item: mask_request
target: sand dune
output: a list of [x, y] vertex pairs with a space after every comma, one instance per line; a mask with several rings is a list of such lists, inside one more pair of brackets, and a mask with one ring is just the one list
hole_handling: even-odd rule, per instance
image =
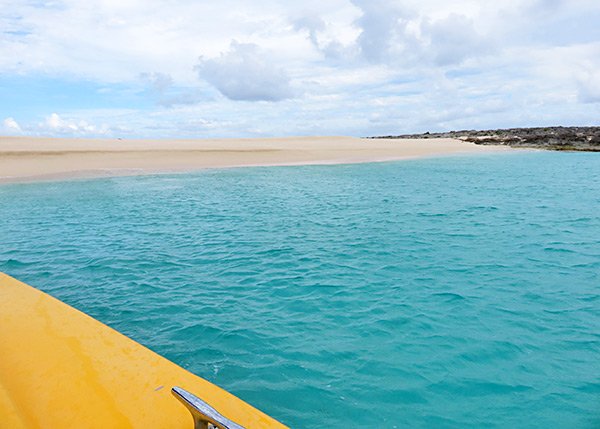
[[0, 182], [14, 182], [143, 174], [191, 171], [206, 168], [217, 168], [264, 165], [328, 164], [384, 161], [429, 156], [497, 151], [506, 149], [495, 147], [481, 146], [452, 139], [379, 139], [375, 140], [350, 137], [300, 137], [249, 139], [148, 140], [86, 139], [37, 138], [30, 137], [0, 137]]

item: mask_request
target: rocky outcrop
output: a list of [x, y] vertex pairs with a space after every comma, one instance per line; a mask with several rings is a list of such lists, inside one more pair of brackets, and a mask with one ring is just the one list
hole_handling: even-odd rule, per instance
[[536, 148], [552, 150], [579, 151], [600, 151], [600, 127], [539, 127], [537, 128], [520, 128], [489, 130], [467, 130], [438, 133], [431, 133], [391, 136], [382, 136], [369, 138], [391, 138], [395, 139], [408, 138], [418, 139], [439, 138], [454, 138], [482, 145], [504, 145], [523, 148]]

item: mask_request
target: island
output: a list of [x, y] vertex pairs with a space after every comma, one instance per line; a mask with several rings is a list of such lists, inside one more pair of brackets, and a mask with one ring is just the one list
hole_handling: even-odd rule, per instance
[[600, 152], [600, 127], [596, 126], [580, 127], [571, 127], [555, 126], [550, 127], [516, 128], [488, 130], [465, 130], [457, 131], [401, 135], [395, 135], [367, 137], [373, 139], [420, 139], [443, 138], [452, 138], [481, 145], [503, 145], [518, 148], [533, 148], [563, 151], [587, 151]]

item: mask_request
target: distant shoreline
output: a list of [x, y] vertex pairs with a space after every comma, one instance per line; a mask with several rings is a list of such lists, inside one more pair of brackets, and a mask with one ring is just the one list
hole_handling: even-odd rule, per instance
[[466, 130], [436, 133], [411, 134], [407, 135], [367, 137], [371, 139], [420, 139], [443, 138], [452, 138], [481, 145], [500, 145], [518, 148], [529, 148], [564, 151], [583, 151], [600, 152], [600, 127], [566, 127], [558, 126], [553, 127], [518, 128], [487, 130]]
[[427, 139], [405, 139], [401, 143], [395, 139], [384, 139], [370, 140], [352, 137], [302, 137], [239, 139], [149, 140], [40, 138], [36, 137], [0, 137], [0, 183], [6, 183], [122, 176], [161, 173], [188, 172], [208, 168], [227, 168], [231, 167], [354, 163], [388, 161], [433, 156], [502, 151], [508, 148], [484, 146], [449, 138]]

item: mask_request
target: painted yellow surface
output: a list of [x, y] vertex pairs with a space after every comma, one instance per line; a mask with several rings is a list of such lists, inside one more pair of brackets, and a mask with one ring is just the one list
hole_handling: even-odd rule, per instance
[[285, 428], [285, 426], [224, 390], [191, 373], [96, 320], [58, 300], [5, 274], [0, 273], [0, 429], [39, 428], [57, 429], [68, 428], [141, 428], [180, 429], [193, 427], [191, 414], [170, 392], [171, 386], [180, 386], [206, 401], [225, 416], [247, 428]]

